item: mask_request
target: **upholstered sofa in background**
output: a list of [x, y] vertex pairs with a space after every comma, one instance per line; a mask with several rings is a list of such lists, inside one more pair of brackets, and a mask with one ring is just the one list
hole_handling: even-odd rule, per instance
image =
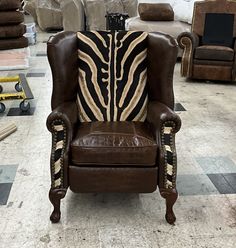
[[[184, 32], [189, 32], [191, 29], [192, 18], [194, 2], [198, 0], [139, 0], [138, 3], [146, 3], [159, 4], [161, 3], [170, 4], [173, 9], [174, 13], [174, 20], [170, 21], [147, 21], [141, 20], [140, 16], [138, 15], [134, 17], [130, 18], [126, 20], [126, 30], [136, 30], [150, 32], [161, 32], [166, 33], [177, 39], [178, 35]], [[182, 57], [182, 49], [179, 49], [178, 57]]]
[[182, 33], [178, 38], [179, 46], [183, 48], [184, 52], [181, 65], [181, 75], [188, 78], [194, 79], [211, 80], [232, 81], [236, 81], [236, 44], [235, 40], [236, 36], [236, 1], [218, 0], [210, 0], [212, 1], [197, 2], [195, 3], [193, 24], [191, 33]]

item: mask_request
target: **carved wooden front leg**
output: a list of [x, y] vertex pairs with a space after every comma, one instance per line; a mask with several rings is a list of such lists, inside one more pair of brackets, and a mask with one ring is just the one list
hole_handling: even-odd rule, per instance
[[167, 222], [170, 224], [175, 224], [173, 223], [177, 220], [176, 219], [175, 215], [173, 211], [173, 206], [175, 203], [178, 197], [178, 194], [176, 189], [160, 189], [160, 193], [162, 197], [166, 199], [166, 213], [165, 217]]
[[66, 130], [65, 126], [62, 121], [58, 120], [56, 120], [52, 122], [51, 130], [52, 132], [52, 141], [51, 164], [51, 188], [49, 192], [49, 198], [51, 202], [54, 207], [54, 209], [50, 217], [50, 220], [54, 223], [59, 222], [61, 214], [60, 209], [60, 203], [61, 199], [65, 197], [67, 189], [66, 184], [65, 186], [64, 169], [64, 160], [66, 145], [66, 138], [67, 140]]
[[55, 223], [59, 222], [61, 216], [60, 205], [60, 201], [65, 197], [66, 193], [66, 189], [50, 189], [49, 194], [49, 198], [51, 202], [54, 207], [54, 209], [50, 217], [50, 220], [53, 222], [51, 223]]
[[175, 215], [173, 211], [173, 206], [176, 201], [178, 197], [178, 194], [176, 188], [177, 163], [177, 158], [175, 146], [175, 123], [170, 121], [171, 122], [165, 122], [162, 128], [161, 133], [161, 149], [164, 154], [164, 171], [161, 173], [165, 172], [163, 178], [162, 176], [163, 182], [160, 183], [160, 193], [162, 197], [166, 199], [166, 216], [165, 214], [166, 219], [169, 224], [174, 224], [174, 223], [176, 219]]

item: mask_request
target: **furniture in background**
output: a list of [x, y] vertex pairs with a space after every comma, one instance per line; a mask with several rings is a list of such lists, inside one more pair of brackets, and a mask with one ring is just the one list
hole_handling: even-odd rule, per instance
[[84, 8], [82, 0], [62, 0], [61, 3], [61, 7], [63, 23], [63, 27], [64, 31], [75, 31], [75, 32], [86, 29], [85, 28], [85, 17]]
[[24, 11], [28, 13], [34, 18], [34, 22], [37, 23], [42, 30], [58, 29], [62, 29], [63, 28], [62, 21], [62, 14], [61, 10], [60, 5], [61, 0], [39, 0], [41, 1], [35, 0], [26, 0], [25, 3], [24, 7]]
[[[136, 30], [150, 32], [162, 32], [168, 34], [177, 39], [178, 35], [184, 32], [190, 32], [191, 28], [193, 9], [193, 5], [196, 0], [191, 0], [187, 1], [183, 0], [139, 0], [138, 3], [143, 5], [141, 12], [138, 16], [132, 17], [126, 20], [126, 30]], [[172, 7], [174, 14], [174, 19], [169, 18], [170, 14], [170, 7]], [[178, 57], [181, 57], [183, 52], [182, 49], [178, 49]], [[163, 9], [163, 4], [170, 6]], [[151, 7], [147, 6], [151, 4]], [[168, 18], [165, 18], [167, 16]]]
[[26, 27], [23, 23], [24, 21], [24, 17], [23, 13], [18, 10], [21, 6], [21, 1], [19, 0], [9, 0], [7, 1], [3, 0], [5, 1], [0, 1], [0, 50], [5, 50], [12, 49], [23, 48], [28, 46], [28, 40], [22, 35], [24, 35], [26, 31]]
[[21, 6], [21, 0], [5, 0], [0, 2], [0, 71], [4, 70], [27, 69], [29, 66], [29, 60], [30, 52], [28, 46], [28, 39], [24, 36], [26, 32], [26, 27], [23, 22], [24, 22], [24, 17], [23, 13], [19, 10]]
[[60, 218], [60, 200], [65, 197], [68, 187], [74, 192], [125, 192], [148, 193], [155, 191], [158, 185], [161, 194], [166, 200], [166, 220], [172, 225], [176, 219], [172, 209], [178, 195], [176, 188], [176, 177], [177, 163], [175, 145], [175, 134], [180, 129], [181, 123], [180, 119], [174, 111], [173, 74], [177, 53], [177, 44], [172, 37], [159, 33], [133, 32], [85, 31], [87, 32], [63, 32], [57, 34], [48, 41], [47, 52], [53, 78], [52, 111], [47, 120], [47, 126], [52, 135], [51, 170], [51, 186], [49, 197], [54, 209], [50, 218], [52, 222], [58, 222]]
[[[132, 31], [136, 30], [137, 31], [156, 32], [160, 32], [165, 33], [170, 35], [176, 39], [180, 33], [190, 31], [191, 27], [192, 26], [188, 24], [180, 21], [142, 21], [139, 16], [135, 16], [137, 17], [130, 18], [126, 20], [126, 30]], [[181, 57], [183, 52], [182, 49], [178, 49], [178, 57]]]
[[24, 10], [33, 16], [36, 23], [38, 23], [40, 28], [44, 30], [55, 28], [62, 28], [66, 31], [98, 30], [106, 30], [106, 19], [105, 17], [107, 13], [128, 13], [129, 16], [132, 17], [137, 15], [137, 0], [108, 0], [104, 1], [98, 0], [43, 0], [39, 1], [35, 0], [29, 0], [25, 2]]
[[106, 30], [106, 20], [105, 16], [110, 13], [114, 13], [127, 14], [131, 17], [136, 16], [137, 14], [137, 0], [109, 0], [105, 1], [97, 0], [83, 0], [84, 11], [85, 15], [86, 25], [86, 30]]
[[190, 32], [181, 34], [178, 38], [179, 46], [184, 49], [181, 66], [181, 75], [188, 78], [211, 80], [216, 80], [231, 81], [235, 80], [235, 53], [236, 47], [235, 43], [236, 31], [236, 2], [224, 0], [214, 0], [216, 1], [195, 2], [194, 15], [191, 34]]

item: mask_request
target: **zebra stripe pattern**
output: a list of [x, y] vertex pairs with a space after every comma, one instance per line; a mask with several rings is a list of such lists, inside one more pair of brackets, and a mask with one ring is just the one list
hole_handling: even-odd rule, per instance
[[80, 120], [81, 122], [100, 121], [143, 121], [146, 119], [147, 105], [147, 91], [146, 87], [147, 75], [147, 32], [127, 31], [114, 32], [108, 31], [87, 31], [87, 32], [77, 32], [78, 41], [79, 73], [79, 88], [77, 98]]
[[176, 178], [177, 170], [176, 155], [174, 141], [174, 135], [175, 135], [173, 131], [175, 127], [175, 123], [173, 122], [165, 122], [165, 123], [162, 128], [161, 138], [162, 148], [164, 149], [165, 157], [165, 171], [164, 184], [165, 188], [175, 188], [176, 186]]
[[52, 183], [52, 187], [55, 188], [59, 188], [63, 186], [63, 156], [65, 147], [66, 139], [66, 130], [62, 121], [57, 120], [52, 123], [52, 129], [54, 130], [53, 135], [53, 139], [51, 161], [51, 169]]

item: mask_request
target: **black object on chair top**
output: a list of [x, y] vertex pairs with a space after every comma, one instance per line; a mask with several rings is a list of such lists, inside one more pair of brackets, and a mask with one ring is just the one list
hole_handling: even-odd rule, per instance
[[207, 13], [206, 16], [205, 20], [204, 33], [202, 39], [202, 44], [205, 45], [218, 45], [223, 46], [232, 47], [233, 41], [233, 32], [234, 18], [234, 14], [218, 13]]

